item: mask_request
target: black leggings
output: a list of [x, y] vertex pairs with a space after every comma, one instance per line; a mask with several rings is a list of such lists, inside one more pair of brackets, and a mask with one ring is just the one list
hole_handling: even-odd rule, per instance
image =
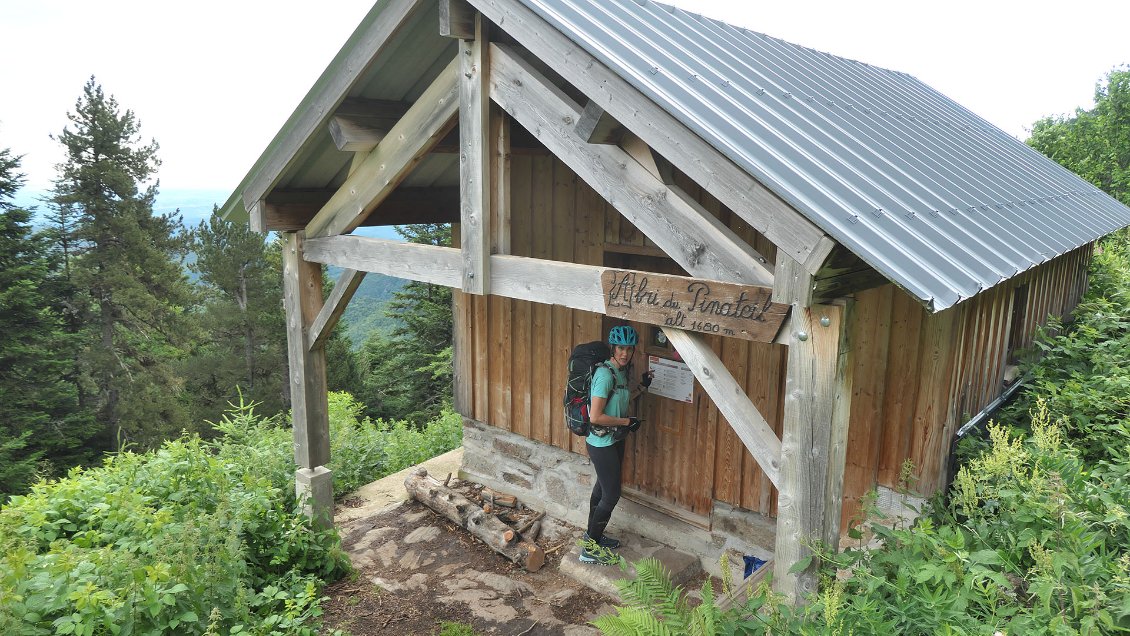
[[619, 441], [608, 447], [596, 447], [586, 444], [588, 454], [595, 470], [597, 479], [591, 495], [587, 531], [590, 538], [597, 541], [601, 538], [621, 495], [621, 484], [622, 466], [625, 449], [624, 441]]

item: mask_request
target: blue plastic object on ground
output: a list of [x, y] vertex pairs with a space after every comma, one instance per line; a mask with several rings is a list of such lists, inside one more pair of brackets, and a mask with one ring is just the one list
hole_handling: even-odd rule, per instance
[[754, 556], [745, 555], [743, 556], [744, 562], [744, 574], [743, 578], [747, 578], [754, 572], [762, 567], [767, 562]]

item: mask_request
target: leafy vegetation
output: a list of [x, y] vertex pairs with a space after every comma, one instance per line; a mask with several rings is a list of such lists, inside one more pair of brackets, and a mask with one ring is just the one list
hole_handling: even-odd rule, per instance
[[670, 574], [658, 559], [648, 558], [636, 564], [637, 575], [634, 579], [617, 581], [617, 587], [626, 605], [617, 609], [617, 614], [601, 616], [592, 623], [605, 634], [623, 635], [648, 634], [678, 636], [710, 636], [719, 633], [725, 613], [714, 604], [713, 584], [707, 579], [701, 590], [702, 603], [692, 606], [688, 601], [683, 589], [672, 584]]
[[1089, 292], [1074, 313], [1075, 323], [1060, 335], [1053, 338], [1047, 334], [1063, 331], [1061, 325], [1053, 324], [1036, 345], [1042, 358], [1023, 367], [1032, 389], [1020, 397], [1004, 417], [1007, 423], [1023, 428], [1026, 422], [1022, 415], [1033, 408], [1037, 400], [1044, 400], [1053, 418], [1064, 418], [1067, 438], [1086, 461], [1099, 461], [1130, 442], [1130, 314], [1130, 234], [1123, 230], [1103, 242], [1094, 259]]
[[[216, 424], [223, 437], [210, 441], [187, 435], [148, 453], [122, 452], [107, 459], [100, 468], [75, 469], [64, 479], [37, 484], [28, 495], [15, 497], [0, 512], [0, 633], [25, 634], [316, 634], [323, 583], [350, 571], [334, 531], [315, 531], [295, 507], [291, 432], [276, 419], [256, 416], [253, 405], [242, 404]], [[341, 493], [460, 444], [460, 419], [450, 413], [420, 430], [398, 422], [372, 424], [357, 417], [361, 407], [350, 396], [334, 393], [330, 402], [335, 491]]]
[[1028, 142], [1032, 147], [1066, 167], [1117, 199], [1130, 206], [1130, 67], [1125, 66], [1111, 70], [1103, 81], [1097, 85], [1095, 93], [1095, 107], [1089, 110], [1078, 109], [1072, 116], [1048, 117], [1035, 123]]

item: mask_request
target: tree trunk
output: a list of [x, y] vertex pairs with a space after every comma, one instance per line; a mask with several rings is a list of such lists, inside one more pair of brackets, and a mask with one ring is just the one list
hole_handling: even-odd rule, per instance
[[405, 479], [405, 488], [411, 496], [467, 530], [493, 549], [530, 572], [537, 572], [545, 562], [545, 552], [536, 544], [524, 540], [506, 524], [495, 517], [486, 513], [475, 503], [427, 475], [426, 469], [420, 468]]
[[248, 386], [249, 391], [254, 389], [255, 379], [254, 348], [255, 349], [254, 335], [248, 310], [249, 303], [248, 294], [246, 272], [247, 265], [245, 264], [239, 268], [239, 290], [236, 296], [236, 301], [242, 315], [244, 330], [244, 352]]
[[118, 410], [119, 394], [116, 385], [116, 375], [112, 361], [116, 360], [113, 337], [115, 325], [115, 319], [113, 307], [109, 297], [109, 293], [104, 290], [99, 290], [99, 299], [101, 318], [101, 344], [107, 356], [102, 378], [102, 389], [105, 395], [102, 406], [102, 418], [106, 425], [109, 439], [109, 447], [119, 453], [122, 449], [122, 434]]

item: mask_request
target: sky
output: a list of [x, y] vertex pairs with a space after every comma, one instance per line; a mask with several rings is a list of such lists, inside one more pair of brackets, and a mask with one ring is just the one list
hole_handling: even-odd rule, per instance
[[[64, 155], [50, 135], [61, 133], [90, 75], [140, 120], [143, 139], [159, 141], [161, 189], [233, 191], [371, 7], [373, 0], [197, 0], [188, 4], [147, 0], [0, 0], [0, 38], [7, 54], [0, 66], [0, 146], [21, 156], [28, 190], [47, 190]], [[1021, 140], [1035, 120], [1092, 106], [1095, 85], [1110, 69], [1130, 62], [1130, 0], [1104, 0], [1074, 5], [1060, 2], [995, 0], [932, 2], [819, 1], [675, 0], [671, 4], [798, 44], [913, 75]]]

